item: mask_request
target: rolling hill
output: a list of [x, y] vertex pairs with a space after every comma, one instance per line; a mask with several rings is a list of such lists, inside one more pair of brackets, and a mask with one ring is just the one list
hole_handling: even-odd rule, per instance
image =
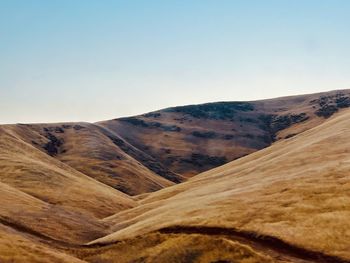
[[[167, 188], [151, 194], [140, 200], [137, 207], [126, 210], [104, 219], [115, 232], [105, 237], [96, 240], [90, 244], [112, 244], [121, 239], [136, 239], [149, 233], [160, 233], [165, 241], [158, 241], [158, 246], [165, 246], [164, 242], [177, 236], [190, 238], [191, 235], [197, 235], [204, 240], [209, 237], [239, 240], [236, 236], [254, 241], [253, 248], [258, 244], [269, 241], [275, 251], [280, 246], [304, 259], [317, 261], [317, 257], [324, 262], [350, 262], [350, 234], [349, 230], [350, 206], [350, 161], [349, 157], [350, 111], [347, 110], [322, 124], [292, 138], [278, 142], [267, 148], [215, 169], [200, 174], [181, 184]], [[211, 238], [205, 245], [207, 253], [210, 249]], [[272, 256], [268, 251], [258, 249], [257, 252]], [[225, 256], [219, 254], [216, 260], [225, 260]], [[202, 254], [192, 256], [199, 259]], [[169, 261], [172, 253], [168, 251]], [[102, 253], [95, 258], [104, 257]], [[177, 250], [175, 245], [174, 254]]]
[[[350, 90], [344, 90], [315, 94], [286, 97], [266, 100], [245, 102], [223, 102], [184, 106], [166, 109], [149, 113], [143, 115], [101, 122], [97, 123], [120, 135], [123, 139], [157, 160], [174, 173], [182, 175], [187, 178], [199, 173], [221, 165], [266, 147], [280, 139], [289, 138], [318, 125], [338, 111], [350, 106]], [[156, 173], [165, 176], [160, 173], [153, 169]]]
[[[173, 184], [173, 182], [167, 180], [151, 171], [121, 149], [115, 142], [124, 142], [121, 138], [109, 131], [93, 124], [85, 123], [61, 123], [57, 124], [48, 124], [20, 125], [12, 126], [12, 129], [25, 141], [45, 153], [83, 173], [103, 183], [123, 192], [133, 195], [145, 192], [154, 191]], [[131, 146], [125, 143], [126, 147], [135, 152], [135, 155], [143, 157], [146, 160], [151, 159]]]
[[350, 161], [349, 157], [350, 117], [350, 90], [322, 93], [248, 102], [222, 102], [170, 108], [138, 116], [94, 123], [19, 124], [0, 126], [0, 262], [230, 262], [350, 262], [350, 224]]
[[[0, 145], [1, 149], [0, 156], [0, 192], [2, 203], [0, 210], [0, 218], [2, 222], [27, 228], [55, 239], [62, 239], [66, 241], [79, 243], [94, 238], [103, 232], [104, 227], [98, 219], [114, 213], [121, 210], [135, 206], [135, 202], [128, 196], [110, 187], [98, 182], [40, 151], [17, 137], [12, 126], [2, 126], [0, 134]], [[83, 219], [84, 225], [80, 224]]]
[[199, 173], [216, 167], [264, 148], [281, 139], [289, 138], [318, 125], [338, 111], [350, 106], [350, 90], [343, 90], [316, 94], [287, 97], [267, 100], [247, 102], [221, 102], [170, 108], [137, 116], [100, 122], [93, 124], [85, 123], [27, 124], [9, 125], [17, 137], [41, 151], [82, 173], [129, 195], [136, 195], [156, 191], [183, 181]]

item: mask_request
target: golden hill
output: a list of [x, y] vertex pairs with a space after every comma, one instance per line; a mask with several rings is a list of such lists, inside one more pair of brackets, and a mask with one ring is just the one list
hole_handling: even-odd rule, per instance
[[[314, 262], [350, 262], [350, 234], [349, 230], [350, 206], [350, 161], [349, 157], [350, 111], [347, 110], [316, 127], [292, 138], [278, 142], [267, 148], [220, 167], [198, 175], [186, 182], [151, 194], [140, 201], [137, 207], [121, 212], [104, 220], [117, 232], [96, 240], [91, 244], [110, 244], [122, 239], [130, 240], [154, 232], [159, 232], [167, 235], [166, 240], [174, 235], [186, 236], [196, 234], [203, 237], [214, 236], [224, 238], [237, 235], [247, 237], [253, 242], [268, 240], [273, 244], [283, 246]], [[95, 258], [103, 257], [103, 252]], [[324, 261], [316, 261], [317, 257]], [[266, 255], [270, 254], [266, 248]], [[258, 252], [263, 254], [264, 250]]]
[[174, 184], [174, 183], [154, 173], [121, 149], [116, 143], [122, 143], [132, 151], [147, 160], [147, 155], [146, 157], [136, 149], [129, 145], [114, 133], [96, 125], [87, 123], [59, 123], [55, 124], [14, 125], [9, 127], [16, 133], [18, 137], [31, 144], [38, 149], [81, 172], [103, 183], [128, 194], [133, 195], [157, 190]]
[[[21, 124], [0, 126], [0, 262], [244, 262], [350, 262], [350, 176], [349, 142], [350, 134], [350, 108], [350, 91], [335, 91], [326, 93], [298, 96], [251, 102], [215, 103], [171, 108], [139, 116], [96, 123]], [[196, 172], [218, 166], [194, 176]]]
[[318, 125], [338, 111], [350, 106], [350, 90], [345, 90], [316, 94], [287, 97], [268, 100], [245, 102], [224, 102], [185, 106], [166, 109], [138, 116], [101, 122], [95, 124], [85, 123], [27, 124], [7, 125], [17, 137], [41, 151], [80, 172], [129, 195], [136, 195], [155, 191], [184, 181], [191, 176], [218, 166], [269, 146], [280, 139], [289, 138]]
[[0, 222], [17, 225], [56, 239], [79, 243], [90, 240], [104, 232], [104, 225], [100, 223], [98, 219], [127, 208], [135, 207], [135, 202], [126, 195], [110, 187], [98, 182], [51, 157], [18, 138], [12, 126], [2, 126], [0, 134], [0, 190], [2, 204], [0, 208]]
[[[101, 122], [98, 124], [117, 133], [125, 140], [142, 151], [158, 160], [161, 164], [172, 172], [186, 177], [190, 177], [199, 173], [221, 165], [266, 147], [279, 139], [288, 138], [318, 125], [338, 111], [350, 106], [350, 90], [343, 90], [316, 94], [295, 96], [267, 100], [244, 102], [223, 102], [184, 106], [166, 109], [137, 116]], [[155, 170], [157, 174], [163, 175]]]

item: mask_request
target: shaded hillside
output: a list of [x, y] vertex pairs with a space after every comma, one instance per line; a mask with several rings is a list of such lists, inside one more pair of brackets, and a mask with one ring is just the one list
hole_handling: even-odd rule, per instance
[[[110, 224], [116, 232], [91, 243], [106, 246], [94, 259], [109, 258], [106, 262], [115, 262], [107, 256], [113, 254], [113, 250], [108, 249], [109, 244], [115, 244], [117, 240], [125, 239], [129, 242], [140, 242], [140, 238], [151, 233], [161, 233], [163, 241], [158, 242], [156, 247], [166, 246], [166, 242], [178, 236], [200, 235], [202, 239], [211, 236], [211, 242], [217, 238], [228, 239], [240, 243], [247, 244], [257, 253], [273, 258], [275, 262], [350, 262], [350, 235], [349, 231], [350, 203], [350, 179], [349, 175], [350, 167], [350, 111], [346, 110], [322, 124], [292, 138], [278, 142], [267, 148], [215, 169], [202, 173], [181, 184], [170, 187], [148, 195], [139, 201], [139, 206], [123, 211], [105, 219], [104, 222]], [[198, 260], [210, 249], [210, 243], [204, 243], [206, 248], [195, 254], [196, 248], [192, 246], [182, 251], [188, 256], [193, 256], [196, 262], [211, 262]], [[219, 254], [210, 258], [212, 260], [227, 260]], [[175, 246], [168, 249], [178, 256]], [[153, 257], [151, 252], [143, 258]]]
[[[188, 177], [218, 166], [266, 147], [270, 145], [277, 140], [292, 137], [299, 133], [316, 126], [338, 111], [350, 106], [350, 90], [344, 90], [317, 94], [278, 98], [274, 99], [248, 102], [223, 102], [193, 105], [170, 108], [133, 117], [124, 118], [101, 122], [98, 124], [120, 135], [124, 140], [155, 159], [163, 166], [178, 174]], [[147, 167], [159, 174], [157, 170], [149, 166], [139, 159]]]
[[134, 156], [141, 157], [145, 163], [156, 162], [150, 157], [127, 144], [124, 140], [114, 133], [103, 128], [89, 123], [59, 123], [57, 124], [41, 124], [19, 125], [12, 125], [11, 128], [20, 138], [31, 144], [38, 149], [81, 172], [101, 182], [125, 193], [132, 195], [153, 191], [172, 185], [173, 183], [153, 172], [132, 157]]

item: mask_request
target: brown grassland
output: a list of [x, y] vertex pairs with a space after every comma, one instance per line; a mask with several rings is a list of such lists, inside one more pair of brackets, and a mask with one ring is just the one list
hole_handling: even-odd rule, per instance
[[281, 98], [244, 104], [192, 106], [188, 108], [173, 108], [130, 118], [107, 121], [94, 124], [83, 123], [10, 125], [0, 125], [0, 262], [180, 262], [241, 262], [245, 263], [276, 262], [350, 262], [350, 108], [349, 90], [328, 93]]

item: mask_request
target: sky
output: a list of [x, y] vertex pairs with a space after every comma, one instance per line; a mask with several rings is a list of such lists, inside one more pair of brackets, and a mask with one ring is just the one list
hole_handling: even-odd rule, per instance
[[281, 96], [350, 88], [350, 1], [346, 0], [183, 0], [49, 0], [0, 0], [0, 123], [17, 123], [83, 121], [91, 122], [139, 114], [167, 107], [217, 101], [237, 101], [270, 98]]

